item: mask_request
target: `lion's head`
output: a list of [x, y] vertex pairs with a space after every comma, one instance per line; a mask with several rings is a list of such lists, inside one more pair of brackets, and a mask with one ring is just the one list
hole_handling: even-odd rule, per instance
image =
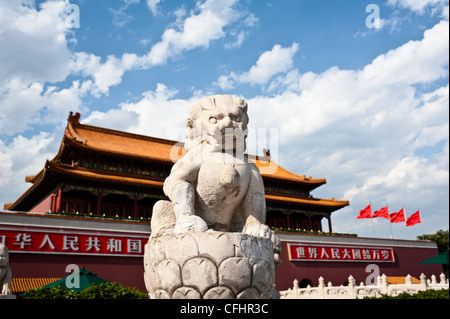
[[247, 104], [245, 100], [241, 98], [228, 95], [213, 95], [215, 96], [205, 97], [191, 107], [186, 123], [186, 140], [185, 149], [190, 150], [195, 146], [206, 143], [213, 146], [216, 151], [228, 151], [232, 150], [243, 153], [245, 149], [245, 140], [247, 133], [247, 127], [249, 119], [247, 113]]

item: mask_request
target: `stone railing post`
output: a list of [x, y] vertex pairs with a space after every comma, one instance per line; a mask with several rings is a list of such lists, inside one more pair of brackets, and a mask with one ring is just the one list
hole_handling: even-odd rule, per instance
[[427, 285], [427, 280], [426, 275], [422, 273], [420, 276], [420, 280], [421, 282], [419, 288], [419, 290], [426, 291], [427, 289], [428, 283]]
[[412, 282], [412, 278], [410, 274], [408, 274], [405, 278], [405, 285], [410, 285], [414, 284]]
[[377, 276], [377, 278], [376, 285], [380, 287], [381, 287], [381, 276]]
[[441, 273], [440, 278], [440, 283], [441, 285], [445, 285], [446, 283], [446, 279], [445, 274]]
[[295, 279], [293, 283], [294, 296], [296, 300], [297, 298], [298, 300], [299, 294], [299, 283], [297, 279]]
[[380, 289], [380, 293], [383, 294], [388, 294], [388, 286], [387, 277], [384, 273], [381, 277]]
[[431, 283], [432, 285], [436, 285], [437, 283], [436, 276], [433, 274], [431, 277]]
[[322, 277], [323, 276], [319, 277], [318, 294], [319, 299], [323, 299], [325, 295], [324, 290], [325, 286], [324, 282], [324, 278]]
[[349, 282], [347, 289], [348, 289], [348, 293], [349, 299], [356, 299], [355, 278], [354, 280], [354, 278], [351, 274], [348, 278], [348, 282]]

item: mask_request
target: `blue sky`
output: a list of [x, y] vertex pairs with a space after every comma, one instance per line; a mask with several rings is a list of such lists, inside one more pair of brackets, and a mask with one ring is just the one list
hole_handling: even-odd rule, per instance
[[[16, 1], [0, 0], [0, 203], [15, 201], [29, 186], [24, 181], [24, 176], [36, 174], [57, 152], [69, 111], [80, 112], [84, 123], [164, 138], [181, 139], [187, 109], [201, 97], [212, 94], [231, 94], [244, 97], [249, 103], [250, 126], [255, 134], [249, 136], [249, 152], [260, 154], [263, 147], [269, 147], [273, 156], [280, 165], [298, 174], [327, 179], [328, 183], [312, 193], [316, 197], [348, 199], [352, 205], [332, 215], [333, 231], [389, 238], [390, 230], [386, 220], [355, 220], [356, 216], [370, 201], [375, 211], [388, 203], [391, 213], [405, 207], [408, 216], [420, 208], [424, 223], [406, 229], [404, 224], [392, 225], [393, 238], [414, 238], [418, 235], [448, 228], [449, 221], [448, 62], [448, 0], [349, 0], [323, 1], [279, 0], [275, 1], [231, 0], [172, 1], [166, 0], [92, 0]], [[365, 20], [374, 12], [365, 10], [371, 4], [379, 9], [379, 28], [369, 28]], [[268, 145], [257, 129], [276, 132], [276, 143]], [[79, 28], [74, 27], [73, 21], [74, 7], [79, 9]]]

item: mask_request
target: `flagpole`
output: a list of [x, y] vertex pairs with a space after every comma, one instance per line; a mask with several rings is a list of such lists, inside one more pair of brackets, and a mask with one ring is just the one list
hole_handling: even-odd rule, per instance
[[422, 224], [423, 220], [421, 215], [420, 213], [420, 209], [419, 206], [417, 211], [419, 212], [420, 221], [420, 225], [422, 236], [422, 238], [424, 234]]
[[[391, 220], [390, 222], [389, 211], [389, 207], [388, 209], [388, 215], [389, 219], [388, 220], [390, 231], [390, 239], [393, 239], [392, 231]], [[388, 208], [388, 204], [387, 202], [387, 206]]]
[[[371, 216], [371, 220], [373, 231], [374, 237], [376, 237], [374, 225], [373, 218], [374, 220], [373, 216]], [[371, 201], [369, 201], [369, 204], [371, 208]]]
[[[405, 222], [406, 230], [408, 240], [409, 238], [408, 225], [407, 227]], [[405, 215], [405, 219], [406, 217], [406, 212], [404, 213]], [[404, 209], [404, 204], [403, 206], [403, 211]]]
[[374, 225], [373, 218], [371, 218], [373, 231], [374, 237], [376, 237], [376, 235]]

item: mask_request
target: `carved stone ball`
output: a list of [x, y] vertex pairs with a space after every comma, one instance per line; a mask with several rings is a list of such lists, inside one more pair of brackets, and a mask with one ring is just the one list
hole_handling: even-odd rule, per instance
[[210, 230], [202, 233], [171, 234], [150, 239], [145, 247], [144, 264], [145, 269], [144, 276], [146, 286], [150, 299], [269, 299], [278, 295], [274, 288], [275, 270], [273, 259], [273, 245], [271, 239], [251, 236], [241, 233], [218, 232]]

